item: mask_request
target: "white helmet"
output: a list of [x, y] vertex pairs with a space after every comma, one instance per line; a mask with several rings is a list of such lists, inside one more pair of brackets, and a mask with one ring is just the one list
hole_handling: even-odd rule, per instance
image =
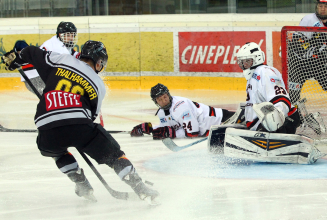
[[246, 79], [249, 80], [252, 76], [255, 69], [256, 68], [252, 68], [264, 63], [265, 59], [265, 55], [263, 51], [260, 49], [259, 45], [253, 42], [249, 42], [251, 43], [247, 43], [240, 48], [237, 54], [237, 57], [238, 63], [243, 60], [248, 59], [252, 59], [253, 61], [253, 63], [251, 67], [247, 69], [243, 69], [243, 73]]

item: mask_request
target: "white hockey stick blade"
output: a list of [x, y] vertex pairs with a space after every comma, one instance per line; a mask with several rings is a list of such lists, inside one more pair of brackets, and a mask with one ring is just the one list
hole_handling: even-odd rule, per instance
[[204, 141], [208, 139], [208, 137], [206, 137], [204, 138], [191, 143], [184, 146], [179, 146], [174, 143], [172, 139], [168, 138], [162, 139], [162, 141], [166, 147], [170, 149], [170, 150], [174, 152], [178, 152], [179, 151], [187, 148], [192, 146], [196, 144]]

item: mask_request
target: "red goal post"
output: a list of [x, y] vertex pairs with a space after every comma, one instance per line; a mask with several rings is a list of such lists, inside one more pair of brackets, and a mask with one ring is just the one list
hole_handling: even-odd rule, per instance
[[286, 40], [288, 35], [286, 34], [289, 32], [327, 32], [327, 28], [323, 27], [311, 27], [293, 26], [284, 26], [281, 31], [281, 48], [282, 68], [282, 74], [283, 78], [287, 91], [289, 90], [288, 80], [288, 76], [287, 57], [287, 40]]
[[327, 126], [327, 28], [321, 27], [283, 26], [281, 33], [281, 46], [282, 68], [282, 75], [286, 88], [290, 95], [291, 101], [293, 105], [297, 106], [301, 116], [301, 126], [297, 132], [318, 140], [327, 140], [326, 128], [325, 123]]

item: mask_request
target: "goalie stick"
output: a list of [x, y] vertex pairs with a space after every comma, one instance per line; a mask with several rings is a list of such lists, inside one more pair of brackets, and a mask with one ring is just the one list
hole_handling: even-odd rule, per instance
[[[99, 172], [97, 170], [92, 163], [83, 152], [78, 149], [77, 150], [81, 155], [101, 182], [105, 187], [110, 194], [115, 198], [125, 200], [133, 200], [137, 198], [139, 197], [134, 193], [124, 192], [120, 192], [112, 189], [103, 178]], [[41, 96], [36, 89], [24, 72], [21, 68], [20, 66], [18, 69], [20, 73], [29, 85], [33, 90], [39, 99], [41, 98]]]

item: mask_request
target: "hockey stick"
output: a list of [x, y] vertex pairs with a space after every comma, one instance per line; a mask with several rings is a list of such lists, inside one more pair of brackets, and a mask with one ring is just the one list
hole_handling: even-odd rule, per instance
[[21, 74], [24, 79], [29, 85], [32, 89], [39, 99], [41, 99], [41, 96], [30, 80], [26, 75], [22, 69], [23, 68], [19, 67], [18, 70], [20, 74]]
[[[36, 130], [30, 129], [14, 129], [6, 128], [1, 125], [0, 126], [0, 132], [21, 132], [34, 133], [39, 132], [35, 129]], [[115, 133], [120, 134], [129, 134], [132, 132], [128, 131], [107, 131], [108, 133], [113, 134]]]
[[[137, 197], [135, 193], [121, 192], [113, 190], [107, 183], [91, 162], [83, 152], [78, 149], [76, 150], [79, 152], [86, 162], [90, 167], [111, 195], [115, 198], [125, 200], [138, 198]], [[20, 73], [29, 85], [33, 90], [39, 99], [41, 98], [41, 96], [29, 79], [21, 68], [19, 67], [18, 69]]]
[[101, 109], [99, 113], [100, 123], [102, 127], [104, 127], [104, 123], [102, 114]]
[[168, 138], [162, 139], [162, 141], [165, 145], [166, 147], [175, 152], [177, 152], [184, 149], [192, 146], [196, 144], [204, 141], [208, 139], [208, 137], [206, 137], [204, 138], [191, 143], [184, 146], [179, 146], [174, 143], [172, 139]]

